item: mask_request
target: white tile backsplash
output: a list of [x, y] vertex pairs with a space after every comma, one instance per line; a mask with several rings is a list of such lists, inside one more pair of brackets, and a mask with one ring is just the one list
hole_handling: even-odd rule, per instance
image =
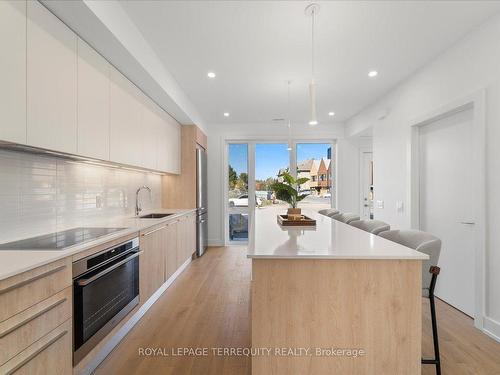
[[152, 189], [152, 198], [150, 202], [147, 191], [141, 191], [141, 200], [144, 210], [161, 207], [161, 176], [153, 174], [81, 163], [58, 158], [4, 150], [0, 150], [0, 243], [79, 226], [97, 225], [101, 222], [118, 217], [133, 216], [135, 205], [135, 191], [139, 186], [146, 185]]

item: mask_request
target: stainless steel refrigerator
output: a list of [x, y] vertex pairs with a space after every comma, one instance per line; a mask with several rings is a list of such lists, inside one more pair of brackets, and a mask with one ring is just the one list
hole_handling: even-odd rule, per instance
[[207, 156], [206, 151], [198, 147], [196, 151], [197, 185], [197, 251], [196, 249], [197, 256], [202, 256], [208, 245], [208, 232], [207, 209]]

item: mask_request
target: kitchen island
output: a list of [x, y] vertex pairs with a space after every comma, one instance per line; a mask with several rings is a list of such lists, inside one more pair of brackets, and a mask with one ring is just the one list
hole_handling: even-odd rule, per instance
[[420, 374], [421, 344], [421, 263], [429, 256], [308, 210], [302, 212], [317, 221], [316, 227], [280, 227], [275, 216], [285, 210], [266, 208], [257, 210], [251, 224], [248, 257], [252, 259], [252, 295], [251, 318], [252, 348], [257, 354], [252, 357], [252, 374], [294, 374]]

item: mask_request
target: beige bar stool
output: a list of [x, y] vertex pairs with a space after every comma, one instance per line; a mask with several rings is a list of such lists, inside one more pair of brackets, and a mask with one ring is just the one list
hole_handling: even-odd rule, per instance
[[331, 217], [331, 215], [334, 215], [339, 213], [338, 209], [330, 208], [328, 209], [323, 209], [318, 211], [320, 214]]
[[428, 233], [416, 230], [390, 230], [379, 233], [379, 236], [385, 238], [429, 255], [429, 260], [423, 261], [422, 272], [422, 296], [430, 299], [430, 304], [435, 359], [422, 359], [422, 364], [435, 364], [437, 375], [441, 374], [439, 346], [434, 295], [435, 286], [440, 269], [437, 265], [441, 249], [441, 240], [438, 238]]
[[338, 214], [331, 216], [331, 218], [344, 223], [348, 224], [353, 221], [359, 220], [360, 218], [358, 214], [352, 213], [338, 213]]
[[370, 233], [377, 235], [381, 232], [390, 230], [390, 225], [382, 221], [376, 220], [357, 220], [349, 223], [349, 225], [356, 227]]

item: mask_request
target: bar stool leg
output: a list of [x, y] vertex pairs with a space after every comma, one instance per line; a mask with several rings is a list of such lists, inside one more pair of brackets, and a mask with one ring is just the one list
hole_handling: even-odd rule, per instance
[[429, 295], [431, 315], [432, 331], [433, 336], [434, 352], [434, 359], [422, 359], [422, 364], [435, 364], [436, 368], [436, 374], [441, 375], [440, 357], [439, 348], [439, 344], [437, 326], [436, 312], [435, 305], [434, 290], [438, 275], [440, 271], [439, 267], [432, 266], [429, 272], [433, 273], [431, 283], [429, 290]]

